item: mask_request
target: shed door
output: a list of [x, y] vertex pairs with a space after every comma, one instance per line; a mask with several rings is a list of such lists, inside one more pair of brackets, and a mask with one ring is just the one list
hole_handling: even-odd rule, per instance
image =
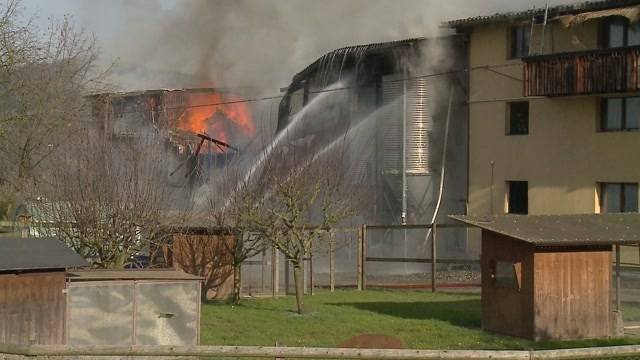
[[137, 345], [198, 345], [199, 297], [199, 282], [191, 281], [189, 282], [154, 283], [146, 282], [136, 283], [135, 295], [136, 299], [136, 306], [135, 339]]
[[132, 327], [133, 311], [133, 286], [127, 283], [103, 282], [89, 282], [87, 283], [70, 283], [68, 290], [68, 314], [69, 318], [68, 327], [68, 345], [131, 345], [133, 337]]

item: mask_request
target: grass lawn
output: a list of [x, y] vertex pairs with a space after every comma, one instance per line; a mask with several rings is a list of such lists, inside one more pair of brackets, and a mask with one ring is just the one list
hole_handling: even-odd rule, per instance
[[477, 294], [432, 293], [423, 291], [373, 290], [361, 292], [350, 290], [332, 292], [322, 291], [313, 296], [305, 296], [306, 313], [302, 316], [295, 313], [295, 298], [290, 296], [273, 299], [245, 299], [240, 306], [232, 306], [226, 303], [202, 304], [201, 343], [213, 345], [237, 345], [288, 346], [333, 347], [350, 338], [362, 334], [380, 334], [393, 336], [402, 339], [410, 348], [433, 349], [529, 349], [615, 345], [640, 343], [640, 339], [628, 338], [612, 340], [599, 340], [560, 342], [544, 342], [536, 343], [521, 339], [490, 334], [480, 330], [480, 300]]

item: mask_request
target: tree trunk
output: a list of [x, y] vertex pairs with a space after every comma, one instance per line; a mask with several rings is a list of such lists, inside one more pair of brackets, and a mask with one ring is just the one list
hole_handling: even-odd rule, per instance
[[241, 264], [236, 264], [238, 265], [234, 265], [234, 274], [233, 272], [234, 279], [233, 277], [234, 288], [232, 300], [233, 304], [237, 304], [236, 305], [240, 303], [241, 287]]
[[304, 305], [303, 301], [304, 289], [302, 269], [302, 264], [298, 263], [293, 263], [294, 269], [293, 268], [294, 275], [295, 291], [297, 306], [297, 310], [298, 314], [302, 314], [304, 310]]

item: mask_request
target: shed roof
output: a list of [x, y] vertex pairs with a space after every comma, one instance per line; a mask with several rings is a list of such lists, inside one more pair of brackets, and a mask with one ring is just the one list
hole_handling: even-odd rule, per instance
[[[526, 20], [530, 20], [534, 16], [540, 15], [543, 16], [545, 11], [544, 7], [534, 8], [522, 11], [498, 13], [491, 15], [484, 15], [448, 21], [442, 25], [455, 28], [461, 28], [500, 22], [508, 22]], [[549, 7], [549, 18], [589, 11], [603, 10], [625, 6], [640, 4], [640, 0], [602, 0], [600, 1], [588, 1]]]
[[202, 280], [202, 277], [197, 276], [180, 271], [169, 269], [137, 269], [115, 270], [103, 270], [94, 269], [90, 270], [85, 270], [69, 271], [67, 274], [67, 278], [71, 281], [88, 281], [92, 280], [96, 281], [111, 280]]
[[2, 238], [0, 241], [0, 271], [57, 269], [88, 266], [88, 264], [83, 258], [60, 241], [54, 238]]
[[615, 213], [613, 214], [587, 214], [565, 215], [520, 215], [476, 216], [452, 215], [451, 218], [480, 228], [505, 235], [539, 246], [577, 246], [622, 244], [635, 243], [640, 243], [640, 213]]

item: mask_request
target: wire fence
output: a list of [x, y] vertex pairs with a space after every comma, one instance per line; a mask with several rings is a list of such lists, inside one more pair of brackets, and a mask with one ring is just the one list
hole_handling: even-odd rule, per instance
[[[433, 291], [439, 286], [445, 288], [480, 287], [480, 275], [479, 256], [467, 250], [467, 228], [463, 225], [447, 223], [433, 226], [429, 224], [407, 225], [364, 225], [352, 228], [340, 228], [313, 244], [312, 249], [304, 258], [304, 287], [306, 293], [312, 293], [315, 288], [324, 288], [332, 290], [339, 288], [356, 288], [361, 290], [371, 287], [418, 289], [429, 289]], [[284, 257], [272, 248], [266, 250], [243, 263], [242, 288], [245, 295], [256, 296], [285, 294], [294, 292], [293, 269]]]
[[438, 286], [447, 288], [476, 286], [480, 286], [480, 276], [479, 257], [468, 251], [466, 226], [446, 223], [437, 225], [426, 224], [418, 225], [363, 225], [364, 240], [363, 287], [372, 287], [412, 288], [417, 289], [423, 288], [435, 291]]

